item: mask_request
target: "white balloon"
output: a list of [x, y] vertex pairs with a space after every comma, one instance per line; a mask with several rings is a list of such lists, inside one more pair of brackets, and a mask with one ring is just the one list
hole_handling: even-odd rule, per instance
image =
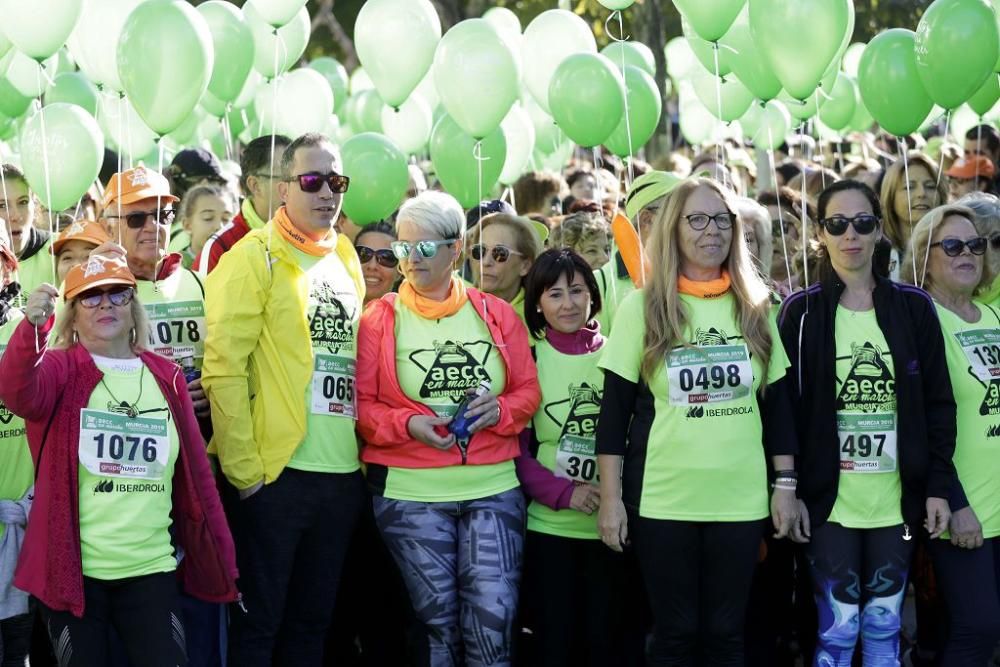
[[[257, 90], [254, 103], [257, 116], [263, 134], [277, 133], [293, 138], [309, 132], [323, 132], [333, 110], [333, 96], [329, 86], [321, 74], [309, 68], [300, 68], [261, 85]], [[277, 111], [277, 117], [273, 114]]]
[[680, 131], [686, 140], [694, 147], [708, 141], [718, 121], [699, 100], [692, 87], [688, 82], [682, 81], [679, 87], [679, 103], [678, 107]]
[[[979, 124], [979, 115], [966, 104], [962, 104], [952, 115], [950, 122], [949, 133], [951, 137], [960, 138], [964, 138], [967, 132]], [[956, 139], [960, 142], [964, 139]]]
[[865, 43], [856, 42], [849, 45], [846, 50], [843, 56], [842, 65], [844, 71], [853, 77], [857, 78], [858, 69], [860, 60], [866, 46]]
[[98, 97], [98, 120], [109, 145], [129, 160], [148, 154], [155, 148], [156, 134], [144, 122], [129, 101], [110, 91], [101, 91]]
[[81, 0], [0, 0], [0, 13], [5, 24], [11, 28], [7, 37], [19, 50], [36, 60], [48, 58], [57, 52], [67, 40], [78, 20], [81, 10]]
[[257, 89], [264, 81], [263, 76], [252, 68], [239, 94], [233, 104], [233, 108], [238, 109], [243, 109], [249, 106], [253, 103]]
[[270, 25], [275, 28], [279, 28], [287, 24], [296, 16], [306, 3], [306, 0], [255, 0], [256, 8], [262, 18]]
[[412, 94], [421, 97], [428, 105], [432, 113], [440, 106], [440, 99], [434, 79], [434, 69], [433, 65]]
[[519, 104], [515, 104], [501, 123], [501, 127], [507, 143], [507, 151], [503, 169], [499, 178], [500, 184], [511, 185], [525, 171], [534, 149], [535, 141], [535, 132], [534, 125], [530, 116]]
[[483, 14], [482, 18], [493, 24], [499, 32], [504, 32], [515, 33], [519, 35], [522, 33], [522, 27], [519, 19], [513, 11], [504, 7], [492, 7]]
[[578, 53], [597, 53], [596, 42], [590, 28], [583, 19], [571, 12], [559, 9], [552, 9], [541, 13], [530, 23], [524, 33], [523, 61], [531, 66], [524, 68], [523, 77], [525, 86], [546, 113], [550, 113], [548, 102], [548, 91], [550, 82], [557, 68], [568, 56]]
[[668, 41], [665, 47], [666, 66], [669, 76], [676, 80], [681, 80], [688, 74], [697, 62], [697, 59], [686, 38], [679, 36]]
[[[41, 65], [33, 59], [19, 51], [14, 51], [6, 75], [7, 79], [18, 92], [27, 97], [37, 97], [41, 95], [47, 86], [46, 72], [50, 78], [55, 76], [56, 57], [51, 57]], [[43, 66], [46, 71], [41, 72]]]
[[260, 0], [249, 0], [243, 7], [243, 12], [253, 35], [254, 45], [254, 68], [263, 75], [270, 78], [288, 70], [297, 62], [304, 52], [307, 45], [311, 29], [310, 17], [306, 8], [302, 7], [290, 21], [276, 31], [261, 14], [257, 5]]
[[383, 133], [406, 154], [418, 154], [427, 144], [432, 128], [432, 113], [428, 104], [416, 94], [413, 94], [400, 106], [398, 112], [387, 105], [382, 108], [381, 115]]
[[84, 0], [81, 15], [67, 42], [70, 51], [80, 67], [91, 81], [106, 88], [118, 91], [122, 90], [117, 64], [117, 46], [124, 25], [129, 15], [144, 0]]
[[358, 66], [351, 74], [349, 80], [349, 91], [351, 96], [364, 90], [374, 89], [374, 84], [369, 76], [362, 66]]
[[563, 142], [564, 138], [561, 131], [553, 119], [535, 100], [532, 96], [527, 96], [521, 103], [523, 108], [532, 122], [535, 140], [535, 148], [544, 153], [551, 153]]

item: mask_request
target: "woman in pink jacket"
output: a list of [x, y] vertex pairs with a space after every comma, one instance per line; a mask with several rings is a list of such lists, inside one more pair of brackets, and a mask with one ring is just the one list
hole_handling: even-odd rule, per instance
[[115, 627], [133, 664], [169, 667], [187, 664], [178, 583], [192, 596], [215, 603], [237, 600], [235, 554], [180, 367], [142, 348], [149, 326], [135, 293], [135, 280], [121, 257], [92, 256], [88, 262], [71, 270], [65, 280], [65, 305], [56, 323], [53, 347], [48, 348], [58, 291], [45, 283], [29, 296], [24, 316], [0, 362], [0, 400], [26, 421], [36, 472], [35, 501], [13, 583], [39, 600], [60, 667], [107, 665], [109, 626]]

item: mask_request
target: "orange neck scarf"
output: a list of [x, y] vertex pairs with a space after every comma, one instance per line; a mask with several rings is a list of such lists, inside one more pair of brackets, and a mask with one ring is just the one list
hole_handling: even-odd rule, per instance
[[323, 239], [316, 241], [309, 238], [298, 229], [294, 225], [288, 216], [285, 207], [281, 206], [276, 212], [273, 219], [275, 227], [283, 238], [291, 245], [302, 252], [312, 256], [323, 257], [334, 251], [337, 243], [337, 233], [331, 229], [330, 233]]
[[468, 300], [466, 285], [461, 279], [453, 276], [448, 296], [442, 301], [437, 301], [419, 295], [409, 282], [404, 280], [397, 291], [403, 304], [426, 319], [440, 319], [456, 314]]
[[727, 270], [722, 270], [721, 277], [717, 279], [706, 281], [696, 281], [689, 279], [682, 274], [678, 275], [678, 293], [685, 294], [700, 298], [704, 298], [708, 299], [721, 297], [728, 292], [731, 286], [731, 278]]

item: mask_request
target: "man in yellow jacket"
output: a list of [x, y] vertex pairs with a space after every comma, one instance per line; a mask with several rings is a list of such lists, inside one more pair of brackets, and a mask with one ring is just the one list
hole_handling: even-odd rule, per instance
[[354, 424], [356, 417], [355, 390], [356, 332], [365, 293], [360, 263], [349, 240], [332, 229], [350, 180], [343, 175], [339, 150], [322, 135], [306, 134], [292, 142], [282, 155], [279, 191], [284, 204], [264, 227], [249, 233], [227, 252], [206, 280], [206, 316], [208, 331], [202, 382], [210, 402], [214, 432], [210, 445], [229, 483], [239, 492], [233, 513], [243, 604], [233, 614], [229, 645], [229, 664], [251, 667], [279, 664], [307, 667], [321, 664], [324, 638], [332, 614], [341, 568], [364, 497]]

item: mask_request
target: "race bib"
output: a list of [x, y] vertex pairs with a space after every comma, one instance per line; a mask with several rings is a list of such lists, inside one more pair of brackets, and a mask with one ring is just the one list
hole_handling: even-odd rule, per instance
[[1000, 329], [983, 329], [955, 333], [956, 338], [961, 346], [968, 360], [973, 373], [984, 383], [989, 383], [993, 380], [1000, 378]]
[[356, 361], [350, 358], [316, 352], [313, 375], [311, 408], [313, 414], [341, 416], [356, 419], [356, 400], [355, 391]]
[[82, 409], [79, 443], [79, 462], [91, 473], [98, 476], [135, 479], [162, 480], [168, 461], [170, 446], [166, 418], [135, 417], [92, 409]]
[[199, 301], [178, 301], [180, 302], [147, 304], [145, 308], [150, 321], [150, 345], [154, 352], [178, 362], [189, 356], [199, 360], [204, 356], [205, 319], [204, 304]]
[[680, 406], [731, 401], [745, 397], [751, 393], [753, 382], [753, 372], [746, 344], [733, 345], [712, 345], [693, 348], [680, 348], [672, 351], [668, 357], [667, 362], [670, 404]]
[[597, 484], [599, 480], [595, 450], [595, 440], [591, 438], [583, 438], [572, 436], [565, 436], [559, 440], [555, 461], [555, 474], [559, 477], [585, 483]]
[[897, 468], [897, 434], [894, 414], [890, 413], [858, 414], [838, 413], [837, 417], [840, 448], [840, 471], [851, 473], [877, 473], [894, 472]]

